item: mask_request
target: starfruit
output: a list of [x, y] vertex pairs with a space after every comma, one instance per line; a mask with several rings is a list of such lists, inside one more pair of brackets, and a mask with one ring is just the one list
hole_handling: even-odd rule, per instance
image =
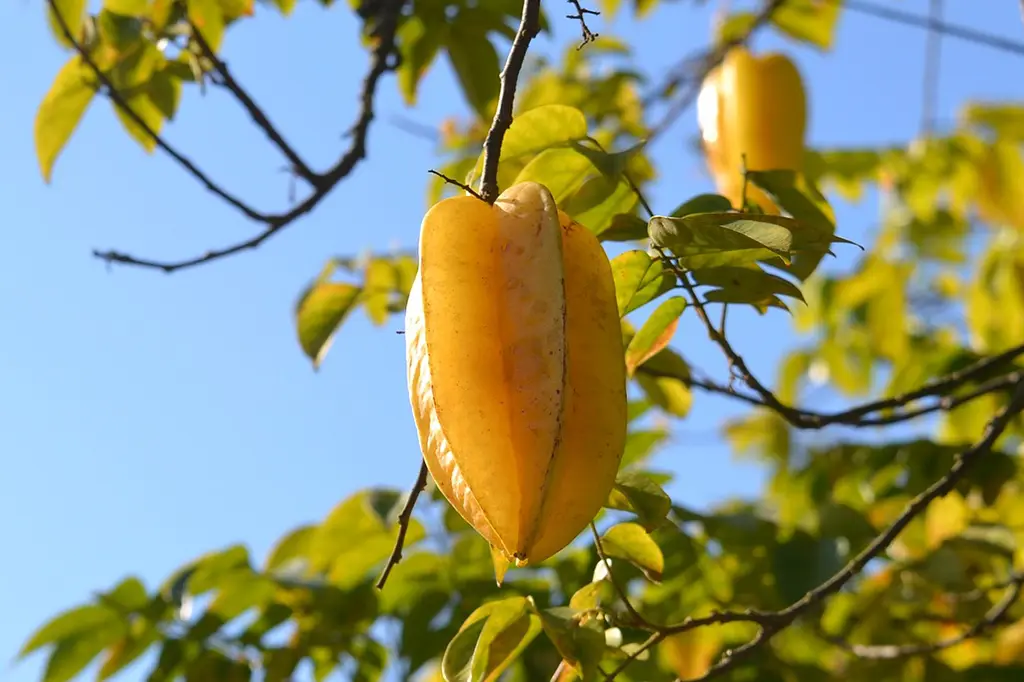
[[492, 206], [473, 196], [450, 197], [430, 207], [421, 224], [418, 271], [411, 288], [406, 315], [408, 388], [423, 457], [439, 490], [459, 514], [505, 559], [520, 566], [545, 560], [572, 542], [606, 502], [620, 463], [626, 436], [626, 384], [624, 354], [610, 261], [596, 237], [557, 208], [549, 189], [535, 182], [523, 182], [505, 190]]
[[[719, 192], [739, 208], [743, 194], [743, 168], [744, 154], [747, 170], [802, 170], [807, 117], [807, 103], [801, 77], [794, 63], [782, 53], [769, 53], [759, 57], [740, 46], [731, 49], [719, 66], [709, 72], [702, 85], [697, 104], [699, 126], [708, 167]], [[778, 214], [778, 209], [767, 194], [749, 183], [745, 192], [748, 200], [761, 206], [766, 212]]]

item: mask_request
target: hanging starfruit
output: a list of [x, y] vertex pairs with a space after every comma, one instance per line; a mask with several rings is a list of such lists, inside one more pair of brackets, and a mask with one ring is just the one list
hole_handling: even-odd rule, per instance
[[[748, 170], [802, 170], [807, 116], [807, 103], [801, 77], [794, 63], [782, 53], [770, 53], [757, 57], [741, 46], [729, 50], [721, 64], [710, 72], [703, 83], [698, 99], [698, 122], [708, 166], [719, 192], [739, 208], [743, 193], [743, 155]], [[778, 214], [778, 209], [766, 193], [748, 183], [746, 197], [768, 212]]]
[[423, 457], [440, 491], [464, 519], [480, 533], [503, 558], [520, 566], [545, 560], [573, 541], [606, 502], [620, 463], [626, 436], [626, 384], [624, 354], [610, 262], [595, 235], [557, 209], [547, 187], [526, 181], [505, 190], [492, 206], [473, 196], [450, 197], [430, 207], [421, 224], [419, 270], [412, 285], [406, 315], [408, 386]]

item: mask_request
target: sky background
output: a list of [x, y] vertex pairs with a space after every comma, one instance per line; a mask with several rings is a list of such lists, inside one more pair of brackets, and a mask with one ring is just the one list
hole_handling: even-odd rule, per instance
[[[445, 117], [467, 111], [445, 59], [434, 62], [416, 109], [404, 107], [393, 76], [383, 78], [367, 160], [309, 216], [254, 252], [174, 275], [105, 265], [90, 256], [91, 248], [113, 248], [148, 257], [182, 258], [247, 237], [257, 228], [206, 192], [162, 154], [147, 155], [124, 133], [108, 102], [97, 98], [56, 167], [52, 186], [43, 184], [33, 149], [33, 115], [66, 56], [48, 32], [41, 0], [0, 2], [0, 24], [8, 28], [0, 47], [0, 201], [0, 464], [0, 681], [29, 682], [40, 678], [43, 655], [15, 666], [14, 653], [31, 631], [45, 620], [132, 573], [152, 587], [193, 556], [237, 542], [246, 543], [259, 561], [278, 537], [298, 524], [319, 520], [346, 495], [371, 484], [408, 487], [416, 476], [419, 453], [407, 399], [401, 318], [375, 329], [360, 311], [348, 321], [319, 373], [314, 373], [296, 342], [291, 314], [296, 296], [330, 256], [416, 245], [429, 169], [440, 164], [433, 144], [394, 125], [397, 117], [435, 128]], [[346, 2], [328, 10], [304, 0], [288, 20], [263, 7], [227, 33], [224, 55], [233, 70], [288, 138], [318, 168], [326, 168], [343, 148], [368, 58], [355, 40], [358, 25]], [[918, 134], [925, 32], [849, 12], [843, 17], [832, 54], [791, 48], [809, 88], [811, 145], [868, 145], [906, 141]], [[186, 90], [178, 117], [165, 136], [228, 186], [269, 211], [288, 206], [288, 186], [280, 158], [229, 97]], [[682, 503], [701, 508], [729, 496], [756, 493], [763, 478], [756, 465], [735, 461], [714, 436], [727, 408], [698, 395], [698, 407], [655, 461], [681, 473], [670, 492]], [[665, 2], [652, 20], [636, 23], [622, 11], [612, 28], [593, 18], [592, 29], [634, 41], [641, 66], [655, 77], [686, 52], [706, 45], [712, 3]], [[1022, 99], [1021, 61], [990, 48], [945, 39], [938, 116], [949, 121], [965, 99]], [[697, 128], [693, 109], [653, 149], [661, 178], [650, 194], [656, 210], [667, 212], [688, 196], [712, 189], [688, 143]], [[778, 310], [765, 316], [730, 313], [730, 336], [759, 376], [774, 382], [777, 358], [795, 341], [789, 318]], [[1024, 42], [1017, 0], [949, 0], [946, 19]], [[724, 364], [688, 312], [673, 344], [697, 365], [723, 378]], [[866, 244], [879, 209], [871, 196], [859, 207], [840, 206], [839, 233]], [[535, 42], [536, 51], [560, 51], [579, 34], [556, 0], [546, 1], [556, 37]], [[831, 267], [850, 266], [859, 252], [847, 247]], [[758, 50], [782, 44], [767, 32], [753, 43]], [[925, 13], [927, 0], [906, 0], [899, 7]]]

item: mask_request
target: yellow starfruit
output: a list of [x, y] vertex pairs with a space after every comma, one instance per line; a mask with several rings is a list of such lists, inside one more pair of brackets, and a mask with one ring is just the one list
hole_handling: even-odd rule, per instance
[[[801, 77], [794, 63], [782, 53], [770, 53], [757, 57], [741, 46], [730, 50], [721, 64], [710, 72], [702, 84], [697, 103], [698, 121], [707, 163], [719, 193], [739, 208], [743, 194], [743, 155], [748, 170], [802, 170], [807, 117], [807, 103]], [[748, 200], [759, 205], [768, 213], [780, 213], [767, 194], [748, 183], [746, 194]]]
[[408, 390], [425, 462], [440, 491], [463, 518], [509, 561], [521, 565], [543, 561], [573, 541], [606, 502], [621, 460], [626, 436], [626, 384], [624, 355], [610, 262], [597, 237], [558, 209], [549, 190], [537, 182], [523, 182], [504, 191], [492, 206], [473, 196], [450, 197], [432, 206], [422, 220], [418, 272], [411, 287], [406, 316]]

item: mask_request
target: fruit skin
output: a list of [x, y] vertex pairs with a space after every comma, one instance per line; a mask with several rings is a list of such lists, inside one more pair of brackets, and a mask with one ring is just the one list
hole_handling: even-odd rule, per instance
[[[807, 119], [807, 102], [800, 74], [793, 62], [782, 53], [768, 53], [758, 58], [741, 46], [730, 50], [721, 64], [710, 72], [703, 83], [698, 99], [698, 120], [708, 166], [720, 194], [730, 199], [734, 206], [740, 207], [743, 179], [742, 173], [744, 153], [748, 170], [802, 170]], [[767, 195], [758, 188], [748, 184], [747, 199], [760, 205], [769, 213], [778, 214], [779, 210]]]
[[521, 565], [543, 561], [572, 541], [600, 509], [612, 487], [625, 443], [626, 421], [625, 363], [610, 263], [596, 236], [558, 210], [545, 186], [528, 181], [505, 190], [492, 207], [472, 196], [445, 199], [428, 210], [421, 227], [420, 266], [411, 288], [406, 318], [409, 397], [425, 461], [440, 491], [467, 522], [508, 559]]

